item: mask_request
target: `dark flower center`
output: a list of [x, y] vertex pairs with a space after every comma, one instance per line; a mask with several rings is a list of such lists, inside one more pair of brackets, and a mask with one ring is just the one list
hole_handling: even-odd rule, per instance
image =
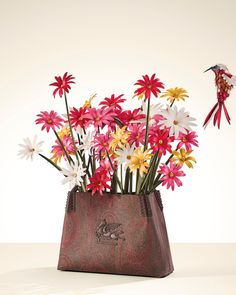
[[48, 125], [49, 124], [52, 124], [53, 122], [53, 120], [51, 118], [47, 120]]

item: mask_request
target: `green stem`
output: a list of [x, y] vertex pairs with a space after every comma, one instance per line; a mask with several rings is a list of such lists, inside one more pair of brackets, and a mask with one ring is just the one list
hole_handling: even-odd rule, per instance
[[148, 134], [149, 124], [150, 108], [150, 99], [148, 99], [147, 102], [147, 107], [146, 122], [146, 126], [145, 139], [144, 148], [144, 152], [147, 148], [148, 144]]
[[115, 176], [118, 185], [120, 189], [122, 194], [124, 193], [121, 183], [117, 175], [116, 170], [115, 170], [109, 155], [108, 151], [106, 149], [106, 153], [112, 169], [114, 173], [113, 176], [114, 178]]
[[40, 156], [52, 165], [58, 170], [61, 171], [63, 170], [55, 163], [50, 159], [40, 153], [39, 152], [39, 156]]
[[78, 163], [79, 163], [79, 159], [76, 146], [75, 143], [74, 137], [73, 133], [70, 119], [69, 110], [67, 99], [66, 93], [64, 90], [64, 95], [66, 107], [67, 115], [69, 126], [70, 131], [73, 145], [75, 153]]
[[129, 180], [130, 188], [129, 188], [131, 195], [133, 192], [133, 174], [131, 171], [130, 176], [130, 182]]
[[175, 101], [175, 98], [170, 105], [170, 109], [172, 107]]
[[130, 168], [128, 167], [126, 170], [125, 177], [125, 181], [124, 192], [127, 193], [128, 193], [129, 187], [130, 172]]
[[69, 156], [60, 138], [55, 130], [54, 131], [55, 135], [60, 145], [64, 152], [69, 163], [73, 162], [71, 163], [75, 164], [74, 163], [73, 159]]

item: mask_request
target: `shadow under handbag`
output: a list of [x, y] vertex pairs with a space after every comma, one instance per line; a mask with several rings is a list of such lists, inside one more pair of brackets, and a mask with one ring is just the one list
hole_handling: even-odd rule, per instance
[[58, 270], [64, 270], [118, 274], [135, 275], [157, 277], [164, 277], [173, 272], [173, 265], [165, 222], [160, 192], [156, 191], [146, 196], [132, 194], [128, 195], [104, 193], [104, 196], [96, 195], [92, 196], [90, 192], [78, 193], [76, 187], [68, 193], [64, 223], [60, 251], [58, 266]]

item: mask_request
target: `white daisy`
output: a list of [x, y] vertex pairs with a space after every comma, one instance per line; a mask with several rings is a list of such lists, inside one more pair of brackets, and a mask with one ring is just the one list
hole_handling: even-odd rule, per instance
[[83, 150], [85, 152], [89, 152], [87, 153], [91, 154], [91, 149], [93, 146], [93, 142], [96, 131], [94, 130], [90, 131], [89, 129], [83, 136], [81, 140], [82, 140], [82, 142], [79, 146], [78, 144], [78, 150]]
[[67, 163], [67, 168], [69, 169], [65, 169], [63, 168], [61, 172], [65, 177], [62, 181], [62, 184], [70, 183], [70, 187], [75, 187], [73, 186], [78, 185], [80, 186], [83, 181], [82, 177], [86, 174], [85, 172], [86, 168], [83, 168], [82, 165], [78, 165], [78, 163], [74, 164], [75, 165], [71, 164], [71, 165]]
[[123, 149], [116, 150], [117, 158], [116, 158], [119, 164], [125, 164], [124, 168], [125, 167], [126, 168], [128, 163], [130, 160], [133, 153], [135, 149], [135, 145], [133, 144], [131, 147], [128, 143]]
[[186, 134], [188, 130], [192, 131], [191, 126], [195, 126], [197, 125], [191, 121], [193, 121], [197, 120], [194, 118], [190, 117], [188, 112], [185, 112], [185, 108], [181, 108], [179, 111], [176, 106], [173, 109], [168, 106], [167, 105], [167, 109], [163, 109], [162, 111], [162, 115], [166, 118], [160, 121], [160, 125], [164, 125], [165, 127], [170, 128], [170, 136], [174, 135], [176, 139], [178, 137], [180, 132]]
[[43, 141], [37, 143], [37, 135], [35, 135], [32, 142], [31, 142], [29, 138], [22, 139], [24, 140], [24, 144], [19, 144], [22, 148], [23, 149], [19, 150], [18, 155], [22, 158], [26, 158], [27, 161], [30, 157], [31, 161], [32, 161], [35, 155], [41, 153], [42, 151], [40, 148], [43, 143]]

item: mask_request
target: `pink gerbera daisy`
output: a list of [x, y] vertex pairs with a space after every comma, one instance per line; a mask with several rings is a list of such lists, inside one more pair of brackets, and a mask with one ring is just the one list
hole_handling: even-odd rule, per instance
[[139, 148], [140, 144], [144, 144], [145, 132], [145, 124], [130, 124], [127, 131], [130, 133], [130, 134], [127, 139], [128, 142], [131, 147], [134, 143], [137, 148], [138, 146]]
[[172, 191], [173, 189], [174, 191], [175, 183], [178, 187], [183, 185], [179, 178], [185, 176], [185, 173], [182, 171], [180, 166], [172, 162], [170, 162], [169, 165], [163, 164], [158, 172], [158, 173], [162, 174], [162, 177], [159, 179], [164, 182], [162, 182], [162, 186], [167, 185], [167, 189], [169, 189], [171, 186]]
[[70, 84], [75, 83], [74, 81], [71, 81], [76, 78], [71, 75], [66, 75], [68, 74], [67, 72], [62, 76], [64, 77], [59, 76], [55, 76], [55, 80], [57, 81], [52, 83], [48, 86], [55, 86], [56, 88], [53, 92], [54, 99], [55, 98], [57, 91], [58, 93], [61, 98], [63, 94], [63, 90], [64, 91], [68, 93], [69, 93], [70, 88], [71, 90]]
[[188, 151], [192, 150], [192, 145], [198, 147], [197, 135], [196, 132], [192, 131], [192, 132], [187, 131], [187, 133], [186, 134], [180, 133], [178, 140], [180, 140], [180, 141], [177, 146], [177, 149], [179, 149], [184, 145], [187, 151]]
[[[60, 161], [63, 156], [65, 160], [67, 159], [65, 153], [58, 140], [56, 140], [56, 144], [52, 146], [52, 150], [51, 152], [53, 155], [51, 159], [55, 161], [56, 163]], [[73, 155], [74, 153], [74, 147], [71, 136], [70, 135], [66, 135], [61, 138], [62, 145], [63, 143], [64, 148], [68, 155]]]
[[151, 79], [148, 75], [144, 75], [142, 81], [141, 79], [137, 81], [134, 85], [139, 85], [140, 87], [135, 91], [135, 95], [140, 95], [144, 94], [145, 95], [145, 99], [143, 100], [150, 99], [151, 95], [151, 92], [156, 98], [160, 92], [160, 88], [164, 88], [164, 84], [157, 78], [155, 78], [155, 74], [154, 73], [151, 77]]
[[90, 182], [91, 183], [87, 185], [87, 189], [90, 190], [92, 190], [92, 195], [93, 195], [97, 192], [99, 192], [100, 195], [102, 195], [105, 188], [110, 189], [111, 191], [111, 189], [110, 185], [107, 184], [110, 180], [106, 173], [96, 172], [95, 173], [93, 176], [89, 177]]
[[86, 114], [82, 116], [83, 119], [87, 119], [87, 125], [92, 124], [96, 127], [101, 127], [102, 129], [105, 125], [109, 125], [114, 121], [114, 117], [115, 113], [112, 112], [110, 108], [105, 110], [106, 109], [101, 109], [91, 108], [89, 109], [88, 109]]
[[160, 151], [159, 152], [158, 156], [165, 155], [167, 151], [171, 153], [172, 152], [172, 148], [170, 144], [174, 140], [172, 136], [171, 138], [169, 135], [169, 131], [167, 128], [161, 129], [154, 125], [149, 130], [149, 140], [151, 148], [154, 153], [158, 151]]
[[41, 113], [37, 115], [38, 119], [35, 120], [35, 123], [38, 124], [43, 124], [42, 128], [40, 129], [42, 130], [46, 129], [47, 133], [51, 129], [55, 131], [55, 128], [59, 128], [63, 125], [61, 124], [65, 121], [54, 111], [50, 111], [50, 113], [46, 111], [42, 111], [43, 112], [39, 112]]
[[98, 133], [94, 138], [94, 142], [93, 140], [94, 145], [93, 146], [97, 155], [102, 154], [102, 155], [106, 154], [106, 151], [109, 150], [109, 145], [111, 141], [111, 138], [108, 133], [106, 134], [102, 134]]
[[115, 96], [113, 93], [110, 98], [106, 97], [99, 105], [102, 105], [102, 109], [108, 108], [112, 108], [114, 110], [118, 109], [120, 110], [122, 109], [120, 105], [122, 103], [126, 101], [126, 99], [122, 98], [123, 94], [120, 95], [116, 97]]

